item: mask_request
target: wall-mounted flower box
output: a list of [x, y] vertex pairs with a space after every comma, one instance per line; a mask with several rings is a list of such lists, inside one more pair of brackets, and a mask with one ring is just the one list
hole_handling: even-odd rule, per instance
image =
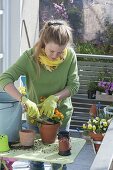
[[96, 91], [96, 100], [103, 101], [110, 101], [111, 102], [112, 101], [113, 103], [113, 95], [109, 95], [106, 93], [101, 93], [98, 91]]

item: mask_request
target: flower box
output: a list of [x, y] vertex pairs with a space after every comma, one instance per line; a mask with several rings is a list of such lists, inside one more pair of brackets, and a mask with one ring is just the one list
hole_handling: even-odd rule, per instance
[[102, 93], [98, 91], [96, 91], [96, 100], [103, 101], [111, 101], [109, 102], [113, 101], [113, 95], [109, 95], [106, 93]]

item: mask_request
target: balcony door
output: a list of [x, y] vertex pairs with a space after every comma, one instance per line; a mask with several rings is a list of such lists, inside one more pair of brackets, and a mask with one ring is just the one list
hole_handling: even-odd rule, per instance
[[0, 74], [3, 70], [3, 0], [0, 0]]
[[20, 0], [0, 0], [0, 73], [1, 73], [7, 69], [19, 58], [20, 54], [20, 7]]

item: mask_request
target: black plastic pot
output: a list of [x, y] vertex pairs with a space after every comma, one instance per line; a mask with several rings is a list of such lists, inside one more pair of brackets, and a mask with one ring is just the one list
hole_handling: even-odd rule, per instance
[[96, 99], [96, 91], [95, 90], [93, 91], [89, 91], [88, 89], [88, 99]]

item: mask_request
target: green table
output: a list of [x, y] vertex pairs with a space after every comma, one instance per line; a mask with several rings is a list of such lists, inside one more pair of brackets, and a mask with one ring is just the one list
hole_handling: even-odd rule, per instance
[[71, 142], [71, 155], [67, 156], [60, 156], [58, 153], [58, 141], [57, 139], [55, 143], [48, 145], [44, 145], [41, 141], [40, 139], [36, 139], [34, 148], [26, 149], [13, 149], [7, 152], [1, 153], [0, 152], [0, 157], [14, 158], [19, 159], [30, 160], [34, 161], [38, 161], [52, 163], [64, 164], [73, 163], [75, 158], [76, 158], [79, 153], [83, 147], [86, 141], [84, 139], [78, 138], [70, 138]]

